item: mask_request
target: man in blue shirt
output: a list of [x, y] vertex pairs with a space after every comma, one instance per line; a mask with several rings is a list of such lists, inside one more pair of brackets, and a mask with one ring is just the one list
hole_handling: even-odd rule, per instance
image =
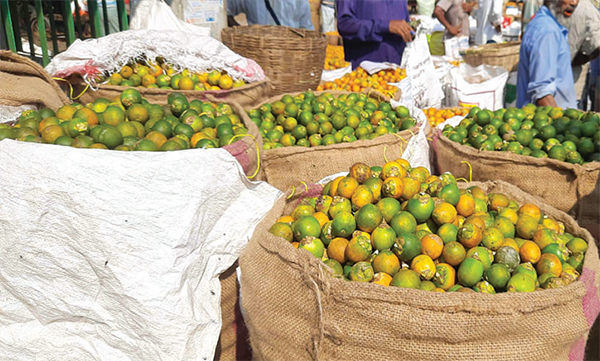
[[412, 41], [414, 32], [408, 23], [410, 19], [406, 0], [336, 0], [337, 10], [338, 30], [343, 39], [344, 44], [345, 60], [351, 62], [354, 70], [362, 61], [367, 60], [377, 62], [388, 62], [400, 64], [406, 42]]
[[531, 103], [541, 106], [549, 106], [565, 108], [576, 108], [577, 102], [571, 66], [571, 58], [569, 49], [568, 32], [564, 27], [557, 22], [555, 14], [561, 13], [565, 16], [571, 16], [580, 0], [545, 0], [544, 3], [528, 26], [521, 43], [517, 80], [517, 107], [521, 107], [526, 104]]
[[257, 24], [266, 25], [278, 25], [303, 29], [314, 30], [311, 14], [310, 5], [308, 0], [227, 0], [227, 8], [228, 22], [229, 26], [233, 26], [240, 25], [232, 18], [242, 13], [245, 14], [249, 25]]

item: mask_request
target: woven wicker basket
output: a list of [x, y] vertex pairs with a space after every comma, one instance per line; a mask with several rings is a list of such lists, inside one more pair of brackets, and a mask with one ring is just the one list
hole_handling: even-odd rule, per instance
[[465, 52], [464, 58], [466, 63], [472, 66], [478, 66], [482, 64], [501, 66], [511, 72], [517, 71], [519, 59], [520, 42], [508, 42], [510, 43], [488, 44], [468, 49]]
[[326, 35], [313, 31], [280, 26], [252, 25], [250, 26], [241, 26], [223, 29], [221, 35], [222, 42], [235, 52], [247, 58], [255, 60], [263, 69], [272, 81], [273, 86], [271, 96], [286, 93], [316, 89], [320, 81], [324, 65], [325, 53], [328, 41]]

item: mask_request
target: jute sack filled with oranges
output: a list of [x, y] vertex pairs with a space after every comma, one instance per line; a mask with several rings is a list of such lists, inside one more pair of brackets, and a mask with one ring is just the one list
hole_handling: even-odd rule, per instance
[[483, 151], [451, 140], [438, 129], [434, 135], [432, 145], [435, 155], [437, 166], [439, 172], [451, 172], [457, 176], [478, 181], [497, 180], [502, 180], [515, 185], [525, 191], [540, 197], [546, 202], [554, 207], [571, 215], [580, 222], [596, 224], [600, 223], [600, 162], [595, 161], [584, 164], [573, 164], [546, 156], [539, 158], [514, 153], [510, 151]]
[[45, 107], [55, 110], [61, 106], [70, 103], [68, 98], [57, 84], [44, 70], [40, 65], [25, 57], [16, 54], [10, 51], [0, 51], [0, 106], [4, 106], [17, 107], [25, 105], [29, 105], [42, 108]]
[[[196, 84], [192, 83], [190, 88], [187, 84], [183, 88], [177, 87], [180, 89], [171, 89], [136, 87], [142, 96], [151, 102], [157, 104], [166, 104], [166, 100], [169, 94], [175, 92], [179, 92], [185, 95], [190, 101], [196, 99], [205, 101], [211, 96], [220, 101], [235, 101], [244, 106], [253, 106], [257, 104], [268, 95], [272, 87], [270, 79], [266, 78], [265, 80], [249, 83], [234, 87], [226, 86], [222, 89], [196, 90], [193, 89]], [[95, 91], [91, 89], [84, 82], [77, 82], [73, 84], [74, 94], [82, 94], [77, 101], [92, 102], [99, 98], [105, 98], [112, 99], [120, 94], [123, 90], [128, 88], [128, 86], [105, 84], [98, 85]], [[230, 76], [224, 73], [212, 71], [212, 73], [224, 78]]]
[[[420, 287], [398, 276], [402, 273], [415, 273], [415, 263], [403, 267], [396, 273], [388, 287], [373, 271], [380, 253], [373, 261], [358, 262], [342, 275], [328, 262], [335, 258], [330, 240], [328, 249], [329, 259], [325, 261], [315, 255], [314, 240], [305, 238], [297, 250], [289, 239], [273, 235], [273, 226], [298, 211], [304, 197], [310, 199], [326, 191], [318, 186], [311, 187], [302, 195], [282, 196], [256, 229], [248, 245], [240, 257], [242, 302], [254, 357], [258, 360], [352, 359], [369, 360], [487, 360], [491, 359], [516, 360], [582, 360], [589, 330], [599, 312], [600, 261], [597, 248], [591, 235], [566, 214], [513, 186], [501, 181], [460, 183], [460, 188], [465, 190], [474, 186], [485, 195], [497, 194], [505, 201], [516, 202], [513, 207], [527, 208], [519, 218], [528, 219], [534, 210], [541, 211], [550, 221], [544, 223], [551, 227], [564, 225], [564, 234], [568, 233], [586, 246], [580, 276], [572, 270], [567, 273], [578, 276], [565, 283], [568, 274], [555, 277], [561, 262], [554, 254], [535, 254], [522, 251], [524, 259], [535, 258], [542, 289], [533, 285], [531, 273], [536, 274], [536, 270], [515, 270], [506, 287], [509, 292], [493, 294], [488, 286], [493, 282], [490, 273], [484, 273], [487, 280], [469, 288], [477, 279], [469, 279], [473, 273], [462, 273], [462, 267], [458, 268], [456, 282], [439, 268], [433, 277], [420, 269]], [[497, 249], [491, 269], [507, 267], [512, 261], [497, 256], [504, 247]], [[484, 252], [464, 259], [463, 264], [485, 264]], [[405, 255], [408, 235], [404, 234], [395, 243], [404, 247], [394, 254]], [[355, 257], [357, 246], [351, 240], [346, 249], [346, 257]], [[421, 254], [413, 257], [429, 257], [424, 245]], [[441, 290], [422, 287], [433, 282]], [[501, 204], [490, 198], [489, 209]], [[304, 231], [293, 225], [293, 236]], [[353, 270], [359, 264], [366, 264], [365, 269]], [[451, 257], [442, 252], [445, 262], [450, 262]], [[469, 207], [456, 206], [463, 214]], [[512, 252], [517, 245], [513, 244], [505, 247]], [[317, 197], [316, 208], [324, 206]], [[548, 258], [553, 260], [551, 268], [547, 262]], [[562, 269], [571, 268], [565, 264]]]
[[[418, 133], [419, 129], [416, 122], [425, 120], [411, 118], [413, 123], [410, 128], [393, 134], [386, 133], [371, 139], [359, 139], [349, 142], [343, 141], [330, 144], [324, 142], [332, 135], [326, 134], [319, 138], [319, 145], [309, 146], [287, 146], [263, 150], [261, 158], [262, 165], [259, 177], [280, 190], [285, 191], [303, 182], [308, 183], [314, 183], [329, 175], [345, 170], [358, 161], [374, 164], [384, 162], [386, 158], [394, 159], [402, 156], [403, 152], [407, 149], [410, 139]], [[367, 94], [372, 99], [382, 102], [389, 102], [390, 98], [376, 91], [372, 91]], [[343, 91], [326, 91], [324, 92], [314, 92], [315, 96], [329, 94], [336, 98], [342, 95], [348, 95], [352, 93]], [[266, 100], [256, 108], [260, 109], [264, 105], [268, 105], [282, 99], [281, 95]], [[269, 136], [267, 132], [267, 136], [263, 135], [263, 145], [267, 142]], [[302, 93], [287, 94], [292, 97], [299, 97]], [[361, 127], [355, 127], [355, 135]], [[410, 118], [416, 114], [409, 114]], [[300, 118], [297, 125], [301, 125]], [[319, 112], [313, 116], [318, 117]], [[377, 125], [372, 125], [375, 130]], [[310, 143], [312, 138], [308, 137]], [[302, 117], [299, 113], [298, 118]]]
[[[135, 30], [127, 30], [96, 39], [75, 42], [65, 51], [55, 56], [45, 70], [52, 76], [69, 81], [74, 86], [73, 97], [79, 96], [83, 102], [91, 102], [100, 97], [111, 99], [127, 87], [135, 86], [149, 101], [156, 103], [165, 102], [166, 96], [174, 91], [184, 91], [189, 100], [195, 99], [204, 100], [203, 93], [210, 94], [224, 101], [235, 100], [244, 105], [251, 105], [257, 103], [269, 93], [271, 85], [262, 68], [253, 60], [245, 58], [234, 52], [217, 40], [208, 36], [203, 37], [181, 31]], [[186, 81], [182, 82], [183, 87], [179, 87], [177, 82], [171, 81], [171, 77], [186, 72], [193, 74], [205, 74], [214, 73], [230, 79], [230, 82], [211, 82], [210, 87], [201, 87], [200, 81], [194, 79], [193, 85]], [[134, 66], [132, 74], [123, 71], [124, 65], [138, 63], [142, 66]], [[140, 78], [135, 81], [131, 80], [129, 75]], [[116, 73], [115, 79], [107, 78]], [[159, 80], [159, 76], [169, 78]]]

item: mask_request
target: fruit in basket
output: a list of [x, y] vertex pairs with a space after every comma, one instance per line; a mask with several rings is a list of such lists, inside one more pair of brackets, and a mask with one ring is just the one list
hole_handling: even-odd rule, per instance
[[127, 64], [116, 70], [97, 77], [96, 82], [101, 83], [105, 82], [111, 85], [117, 85], [133, 87], [156, 88], [176, 90], [227, 90], [248, 84], [242, 79], [234, 79], [224, 71], [215, 70], [211, 70], [203, 72], [199, 71], [197, 72], [187, 69], [180, 70], [162, 59], [156, 59], [153, 61], [146, 61], [140, 60]]
[[[336, 178], [325, 186], [321, 196], [303, 199], [289, 216], [282, 217], [271, 227], [271, 233], [288, 241], [296, 240], [301, 248], [305, 248], [332, 269], [333, 276], [353, 281], [370, 282], [386, 286], [410, 288], [438, 292], [475, 292], [492, 294], [506, 292], [531, 292], [541, 289], [563, 287], [578, 279], [588, 246], [585, 240], [564, 232], [564, 225], [548, 217], [534, 204], [519, 204], [502, 192], [488, 193], [476, 186], [460, 190], [453, 175], [432, 176], [400, 159], [388, 162], [378, 169], [359, 163], [353, 165], [348, 175]], [[424, 191], [406, 196], [382, 192], [379, 201], [372, 198], [360, 208], [353, 207], [352, 198], [374, 179], [377, 183], [400, 177], [416, 179]], [[438, 197], [442, 194], [453, 202], [445, 201]], [[324, 209], [326, 200], [331, 200], [328, 209]]]
[[495, 112], [475, 107], [471, 109], [467, 117], [456, 126], [447, 125], [441, 133], [446, 136], [452, 141], [481, 150], [490, 151], [506, 151], [521, 155], [553, 159], [574, 164], [582, 164], [600, 160], [600, 118], [597, 113], [590, 112], [586, 113], [575, 109], [565, 109], [546, 107], [539, 107], [529, 104], [520, 109], [515, 108], [503, 109]]
[[390, 84], [399, 82], [406, 77], [406, 70], [399, 68], [383, 70], [372, 75], [370, 75], [363, 68], [358, 67], [350, 73], [346, 74], [342, 77], [331, 82], [324, 82], [317, 87], [317, 91], [336, 90], [343, 90], [347, 91], [358, 92], [370, 89], [377, 90], [388, 95], [393, 96], [398, 91], [397, 87]]
[[[415, 122], [411, 117], [407, 108], [400, 106], [393, 110], [389, 103], [368, 97], [366, 94], [358, 93], [343, 94], [336, 96], [326, 92], [319, 95], [309, 92], [305, 92], [293, 97], [285, 94], [281, 99], [269, 104], [264, 104], [257, 109], [248, 110], [247, 114], [259, 128], [264, 138], [263, 150], [291, 146], [301, 146], [308, 147], [353, 142], [357, 140], [373, 139], [381, 135], [398, 132], [414, 126]], [[355, 170], [361, 172], [368, 176], [368, 170]], [[362, 181], [365, 176], [360, 176], [357, 181]]]
[[0, 128], [0, 139], [8, 138], [26, 141], [33, 141], [79, 148], [102, 148], [129, 151], [133, 150], [148, 151], [164, 151], [194, 148], [215, 148], [229, 144], [235, 136], [247, 133], [247, 129], [240, 122], [239, 116], [234, 114], [230, 106], [222, 103], [218, 104], [196, 100], [190, 102], [180, 93], [172, 93], [169, 97], [167, 106], [148, 104], [135, 89], [126, 89], [113, 101], [101, 98], [85, 106], [78, 104], [64, 105], [55, 113], [48, 109], [37, 111], [24, 111], [17, 122], [13, 127]]

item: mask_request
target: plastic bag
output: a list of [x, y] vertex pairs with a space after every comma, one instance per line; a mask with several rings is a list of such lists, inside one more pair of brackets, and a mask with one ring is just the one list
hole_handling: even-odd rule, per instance
[[425, 34], [419, 34], [415, 40], [407, 44], [402, 61], [402, 67], [406, 68], [406, 74], [410, 81], [403, 81], [399, 84], [405, 84], [401, 88], [403, 92], [401, 100], [402, 103], [415, 108], [440, 107], [444, 96], [440, 83], [435, 73], [435, 69], [432, 61]]
[[235, 262], [254, 229], [282, 193], [264, 182], [249, 182], [235, 159], [222, 149], [163, 152], [123, 152], [65, 147], [6, 140], [0, 141], [0, 241], [0, 354], [3, 361], [59, 360], [130, 361], [166, 360], [197, 361], [213, 359], [221, 328], [220, 289], [219, 275]]
[[210, 29], [186, 23], [178, 18], [167, 4], [161, 0], [145, 0], [140, 2], [136, 9], [135, 14], [130, 23], [130, 29], [135, 30], [167, 30], [188, 32], [200, 36], [210, 36]]
[[146, 59], [154, 61], [156, 57], [163, 57], [177, 68], [181, 70], [185, 68], [195, 71], [208, 71], [214, 69], [227, 71], [235, 79], [242, 79], [248, 82], [262, 81], [266, 78], [263, 69], [253, 60], [245, 58], [235, 53], [219, 41], [208, 36], [200, 36], [192, 33], [172, 30], [128, 30], [105, 36], [97, 39], [77, 40], [65, 51], [55, 56], [46, 68], [47, 72], [56, 77], [65, 78], [73, 74], [80, 74], [87, 82], [92, 82], [92, 76], [103, 71], [111, 71], [124, 65], [133, 59]]
[[469, 36], [459, 36], [448, 39], [444, 40], [444, 47], [446, 56], [451, 57], [455, 59], [459, 59], [463, 57], [459, 54], [469, 48]]
[[326, 82], [330, 82], [343, 77], [343, 76], [352, 72], [352, 67], [353, 66], [349, 65], [345, 67], [333, 70], [323, 70], [321, 77], [321, 81]]
[[509, 73], [506, 69], [498, 66], [482, 65], [475, 68], [463, 62], [459, 67], [451, 69], [452, 82], [451, 93], [450, 91], [451, 98], [448, 106], [472, 107], [476, 106], [483, 109], [486, 108], [494, 111], [504, 106], [504, 91]]

